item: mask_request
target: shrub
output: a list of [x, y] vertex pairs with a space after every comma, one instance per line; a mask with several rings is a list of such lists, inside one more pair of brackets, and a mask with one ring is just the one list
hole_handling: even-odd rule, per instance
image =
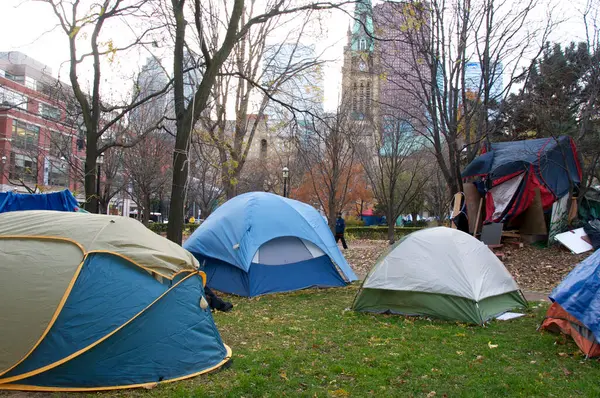
[[[368, 227], [347, 227], [345, 231], [349, 238], [357, 239], [378, 240], [387, 240], [388, 226], [370, 226]], [[410, 233], [424, 228], [422, 227], [395, 227], [395, 236], [396, 240], [397, 240]]]
[[427, 227], [429, 223], [427, 220], [418, 220], [415, 222], [408, 222], [404, 223], [404, 227]]
[[[151, 223], [148, 228], [157, 234], [166, 233], [167, 231], [168, 224], [158, 223]], [[200, 224], [193, 224], [187, 223], [189, 224], [184, 224], [184, 232], [191, 234], [192, 233], [197, 229]]]
[[345, 220], [346, 224], [346, 227], [355, 227], [364, 226], [364, 221], [360, 219], [353, 217], [349, 217], [349, 218]]

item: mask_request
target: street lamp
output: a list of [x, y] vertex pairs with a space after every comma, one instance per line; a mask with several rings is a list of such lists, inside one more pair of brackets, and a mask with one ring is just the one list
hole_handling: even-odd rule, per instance
[[100, 189], [101, 171], [101, 167], [104, 161], [104, 155], [102, 152], [97, 158], [97, 194], [96, 192], [97, 200], [97, 213], [99, 214], [101, 213], [100, 204]]
[[287, 189], [287, 182], [289, 175], [289, 170], [287, 166], [285, 166], [282, 171], [283, 177], [284, 187], [283, 192], [283, 196], [286, 197], [288, 196]]

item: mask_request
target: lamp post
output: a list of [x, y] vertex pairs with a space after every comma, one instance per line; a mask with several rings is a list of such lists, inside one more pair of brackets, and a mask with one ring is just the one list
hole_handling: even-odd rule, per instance
[[0, 192], [4, 192], [4, 176], [5, 166], [7, 159], [7, 157], [3, 155], [1, 158], [1, 162], [0, 181], [1, 188]]
[[286, 197], [288, 196], [287, 189], [287, 182], [289, 175], [289, 170], [287, 166], [285, 166], [282, 171], [283, 177], [284, 186], [283, 189], [283, 196]]
[[101, 167], [104, 161], [104, 154], [100, 154], [97, 158], [97, 188], [96, 186], [97, 192], [96, 194], [97, 198], [97, 213], [99, 214], [101, 213], [100, 190], [101, 171]]

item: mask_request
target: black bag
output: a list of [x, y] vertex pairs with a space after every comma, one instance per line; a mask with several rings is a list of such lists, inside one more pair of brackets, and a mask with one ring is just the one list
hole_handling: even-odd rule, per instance
[[589, 238], [594, 249], [594, 250], [598, 250], [600, 247], [600, 220], [596, 219], [588, 222], [583, 226], [585, 232]]
[[210, 307], [211, 308], [219, 311], [226, 312], [230, 311], [234, 306], [230, 302], [226, 302], [221, 299], [207, 286], [205, 286], [205, 295], [207, 300]]

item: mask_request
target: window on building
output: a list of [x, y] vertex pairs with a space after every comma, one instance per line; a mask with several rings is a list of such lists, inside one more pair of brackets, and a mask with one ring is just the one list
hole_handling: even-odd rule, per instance
[[11, 152], [10, 159], [10, 169], [9, 178], [12, 180], [17, 180], [28, 183], [37, 183], [37, 159], [21, 154]]
[[44, 103], [40, 103], [39, 106], [39, 114], [44, 118], [50, 119], [53, 120], [59, 120], [61, 116], [61, 114], [60, 109], [49, 105]]
[[357, 112], [357, 102], [358, 102], [357, 98], [358, 92], [357, 87], [357, 83], [355, 82], [353, 83], [352, 102], [352, 110], [353, 112]]
[[369, 113], [370, 112], [371, 102], [371, 87], [370, 82], [367, 82], [366, 85], [366, 95], [365, 93], [366, 100], [365, 109], [366, 113]]
[[19, 108], [25, 110], [27, 109], [27, 97], [14, 91], [10, 90], [5, 87], [0, 87], [0, 107], [7, 107], [14, 108], [12, 107]]
[[38, 146], [40, 127], [27, 123], [21, 121], [13, 120], [13, 126], [11, 140], [11, 145], [15, 148], [23, 150], [33, 150]]
[[60, 161], [52, 162], [51, 160], [49, 167], [48, 178], [48, 182], [50, 186], [68, 187], [69, 183], [68, 168], [67, 162]]
[[267, 156], [267, 148], [268, 150], [267, 144], [267, 140], [265, 139], [261, 139], [260, 150], [260, 158], [264, 160]]
[[364, 84], [362, 81], [360, 84], [359, 100], [359, 104], [358, 108], [360, 113], [363, 114], [364, 112], [365, 89]]
[[365, 51], [366, 49], [366, 40], [363, 38], [362, 37], [359, 41], [359, 50], [361, 51]]

